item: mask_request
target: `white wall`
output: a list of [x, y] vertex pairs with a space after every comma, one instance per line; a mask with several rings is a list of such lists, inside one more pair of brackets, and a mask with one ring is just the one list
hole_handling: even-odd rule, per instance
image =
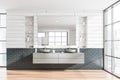
[[85, 13], [83, 12], [74, 14], [74, 12], [72, 13], [66, 13], [62, 12], [60, 13], [54, 12], [56, 13], [52, 12], [52, 13], [47, 12], [49, 13], [41, 12], [39, 9], [38, 11], [32, 10], [8, 10], [7, 13], [7, 48], [25, 48], [25, 16], [35, 16], [35, 25], [33, 26], [35, 27], [34, 34], [35, 32], [34, 37], [34, 45], [38, 44], [36, 42], [37, 38], [35, 38], [37, 35], [37, 23], [36, 25], [37, 21], [37, 17], [36, 16], [41, 15], [72, 15], [87, 16], [87, 31], [86, 34], [87, 32], [86, 40], [87, 38], [86, 47], [89, 48], [102, 48], [103, 46], [103, 31], [102, 14], [101, 10], [100, 12], [95, 11], [97, 12], [85, 12]]
[[103, 48], [103, 18], [101, 13], [100, 15], [94, 16], [88, 16], [87, 21], [87, 39], [86, 37], [87, 41], [86, 44], [87, 46], [85, 47], [90, 48]]
[[25, 17], [24, 16], [12, 15], [7, 15], [7, 48], [25, 48]]
[[28, 16], [35, 16], [36, 14], [34, 11], [30, 12], [32, 11], [28, 11], [22, 10], [23, 11], [15, 10], [8, 10], [7, 13], [7, 48], [26, 48], [25, 39], [25, 25], [26, 21], [25, 23], [25, 17]]

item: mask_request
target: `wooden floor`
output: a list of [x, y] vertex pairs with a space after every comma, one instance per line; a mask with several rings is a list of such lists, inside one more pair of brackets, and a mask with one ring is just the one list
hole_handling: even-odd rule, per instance
[[7, 70], [3, 68], [1, 69], [0, 67], [0, 80], [120, 80], [120, 79], [119, 79], [108, 73], [102, 70]]

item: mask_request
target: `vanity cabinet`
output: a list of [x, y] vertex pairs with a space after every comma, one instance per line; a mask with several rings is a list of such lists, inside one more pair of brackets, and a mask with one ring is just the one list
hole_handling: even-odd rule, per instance
[[38, 59], [58, 59], [58, 54], [56, 53], [57, 54], [53, 53], [33, 53], [33, 58]]
[[33, 64], [84, 64], [84, 54], [82, 53], [33, 53]]
[[66, 53], [62, 54], [59, 54], [59, 63], [62, 64], [74, 64], [74, 63], [78, 64], [82, 63], [80, 64], [84, 63], [84, 54], [82, 53], [83, 54], [77, 53]]
[[33, 53], [33, 64], [49, 64], [58, 63], [58, 54], [56, 54], [50, 53], [52, 54], [48, 53]]

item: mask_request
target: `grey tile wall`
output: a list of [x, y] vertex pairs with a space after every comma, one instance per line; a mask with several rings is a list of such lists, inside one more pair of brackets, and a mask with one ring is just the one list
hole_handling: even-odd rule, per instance
[[85, 64], [32, 64], [32, 53], [34, 53], [35, 49], [31, 48], [8, 48], [7, 51], [7, 68], [8, 70], [13, 69], [46, 69], [44, 70], [51, 69], [63, 69], [61, 70], [66, 69], [81, 69], [88, 70], [88, 69], [90, 70], [103, 69], [103, 48], [87, 48], [81, 49], [79, 50], [85, 54]]

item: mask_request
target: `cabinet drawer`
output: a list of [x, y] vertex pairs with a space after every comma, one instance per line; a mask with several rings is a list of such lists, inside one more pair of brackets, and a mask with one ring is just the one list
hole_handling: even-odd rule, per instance
[[72, 53], [74, 54], [70, 53], [66, 53], [64, 54], [59, 54], [59, 59], [83, 59], [84, 58], [84, 54]]
[[84, 59], [59, 59], [59, 64], [83, 64], [84, 63]]
[[54, 64], [52, 63], [58, 64], [58, 59], [34, 59], [33, 62], [33, 64]]
[[33, 53], [33, 59], [58, 59], [58, 54], [46, 53]]

